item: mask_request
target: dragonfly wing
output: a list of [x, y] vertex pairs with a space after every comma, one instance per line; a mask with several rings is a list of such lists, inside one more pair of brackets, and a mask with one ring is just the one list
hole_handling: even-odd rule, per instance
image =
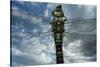
[[68, 19], [67, 22], [70, 22], [72, 23], [75, 22], [73, 23], [78, 22], [86, 21], [84, 22], [89, 21], [96, 21], [96, 18], [92, 18], [88, 19]]
[[12, 34], [16, 33], [20, 35], [21, 33], [21, 35], [24, 34], [22, 35], [29, 34], [33, 36], [39, 36], [43, 34], [45, 35], [52, 32], [51, 29], [50, 23], [49, 25], [48, 22], [44, 20], [46, 18], [38, 16], [33, 16], [23, 12], [19, 11], [17, 11], [13, 10], [11, 14], [11, 32]]
[[44, 21], [48, 24], [50, 21], [50, 19], [46, 17], [40, 16], [36, 16], [30, 15], [22, 11], [20, 11], [12, 10], [11, 15], [12, 16], [21, 17], [23, 19], [31, 20], [32, 21], [36, 20], [40, 21]]
[[65, 27], [65, 32], [73, 33], [78, 34], [96, 34], [96, 20], [94, 19], [90, 19], [86, 20], [79, 20], [73, 21], [70, 23], [72, 24], [68, 26], [66, 23]]

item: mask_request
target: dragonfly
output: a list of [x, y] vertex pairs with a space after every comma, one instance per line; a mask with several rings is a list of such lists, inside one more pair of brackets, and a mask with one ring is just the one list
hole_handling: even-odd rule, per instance
[[[52, 34], [53, 36], [56, 49], [56, 62], [57, 64], [64, 63], [63, 52], [63, 47], [62, 49], [63, 44], [62, 46], [63, 42], [63, 39], [66, 34], [67, 36], [72, 34], [75, 33], [77, 34], [78, 33], [74, 31], [76, 30], [72, 31], [66, 31], [65, 27], [71, 26], [74, 27], [71, 25], [76, 24], [81, 24], [88, 23], [92, 22], [90, 23], [96, 22], [96, 19], [95, 18], [87, 19], [67, 19], [67, 18], [64, 14], [62, 7], [62, 5], [60, 5], [56, 6], [56, 7], [52, 12], [52, 17], [54, 17], [50, 20], [45, 19], [45, 17], [39, 16], [34, 16], [23, 13], [25, 14], [22, 13], [19, 13], [15, 11], [12, 12], [13, 17], [14, 15], [19, 16], [23, 18], [26, 18], [30, 20], [32, 19], [36, 20], [34, 19], [42, 21], [41, 20], [41, 19], [47, 22], [50, 22], [48, 23], [51, 27], [51, 29], [46, 32], [39, 32], [35, 33], [40, 35], [46, 33], [44, 34], [52, 32]], [[34, 31], [30, 30], [23, 30], [23, 32], [31, 32], [31, 33]], [[22, 31], [16, 30], [12, 30], [12, 32], [20, 32]], [[83, 33], [81, 32], [80, 32], [81, 34]]]

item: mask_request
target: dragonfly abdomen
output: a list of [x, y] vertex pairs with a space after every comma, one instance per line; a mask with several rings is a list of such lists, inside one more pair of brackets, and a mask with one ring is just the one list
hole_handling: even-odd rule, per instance
[[54, 36], [54, 38], [56, 47], [56, 56], [57, 62], [56, 60], [57, 64], [65, 62], [63, 60], [63, 55], [62, 44], [63, 40], [62, 37], [62, 33], [54, 33], [55, 38]]

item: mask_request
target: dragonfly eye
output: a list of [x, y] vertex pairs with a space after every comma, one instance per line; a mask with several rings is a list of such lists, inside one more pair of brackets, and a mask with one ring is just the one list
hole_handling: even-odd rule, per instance
[[55, 16], [59, 13], [55, 11], [54, 14]]
[[56, 11], [52, 14], [55, 16], [62, 16], [62, 12]]

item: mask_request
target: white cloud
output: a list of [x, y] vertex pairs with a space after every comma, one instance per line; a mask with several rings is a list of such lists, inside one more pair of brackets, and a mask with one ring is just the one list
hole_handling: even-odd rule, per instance
[[46, 9], [45, 12], [44, 17], [48, 17], [49, 13], [48, 15], [48, 9]]
[[84, 17], [87, 18], [95, 18], [96, 16], [96, 12], [95, 14], [96, 10], [96, 6], [84, 6], [85, 8], [84, 7], [85, 12]]
[[[95, 58], [92, 56], [91, 57], [85, 56], [83, 55], [84, 51], [82, 51], [83, 47], [82, 41], [80, 40], [76, 40], [76, 41], [69, 43], [67, 47], [65, 45], [63, 48], [64, 55], [64, 59], [65, 63], [71, 63], [75, 62], [73, 63], [82, 62], [87, 62], [92, 61], [90, 60]], [[67, 42], [66, 41], [66, 43], [67, 43]]]
[[14, 6], [12, 6], [12, 10], [14, 10], [18, 11], [20, 9], [18, 7]]
[[[69, 49], [67, 50], [74, 52], [72, 51], [76, 52], [75, 51], [79, 50], [81, 45], [82, 45], [81, 42], [81, 40], [77, 40], [79, 41], [75, 41], [71, 43], [69, 43], [68, 47], [65, 49]], [[76, 49], [77, 49], [77, 50], [76, 50]]]
[[[21, 44], [19, 49], [17, 49], [17, 52], [16, 52], [16, 50], [14, 49], [14, 52], [16, 52], [17, 53], [17, 55], [26, 54], [27, 55], [27, 58], [31, 58], [33, 61], [36, 61], [36, 64], [49, 64], [55, 61], [54, 60], [50, 54], [50, 53], [54, 53], [55, 50], [54, 50], [54, 44], [52, 44], [48, 42], [47, 46], [46, 44], [42, 44], [42, 43], [40, 43], [40, 41], [39, 41], [39, 37], [31, 37], [31, 38], [26, 38], [28, 35], [27, 36], [23, 36], [23, 40], [21, 41]], [[21, 50], [20, 52], [19, 49]], [[21, 52], [21, 51], [23, 51]], [[47, 51], [48, 50], [48, 51]], [[16, 54], [15, 55], [16, 55]]]
[[25, 12], [23, 11], [19, 11], [13, 10], [12, 13], [13, 16], [21, 17], [22, 19], [26, 19], [31, 21], [32, 22], [37, 24], [38, 23], [42, 22], [42, 17], [35, 16], [29, 15]]
[[35, 54], [41, 54], [44, 49], [45, 51], [46, 47], [44, 44], [40, 44], [39, 39], [38, 37], [32, 37], [34, 38], [27, 39], [23, 39], [22, 44], [22, 49], [23, 51], [27, 51], [28, 53]]
[[[71, 19], [75, 18], [73, 19], [82, 18], [80, 19], [85, 18], [83, 19], [95, 18], [96, 16], [96, 12], [95, 14], [96, 8], [95, 10], [96, 6], [88, 5], [72, 5], [69, 7], [67, 7], [67, 5], [63, 5], [63, 9], [66, 17], [69, 19]], [[70, 5], [68, 5], [68, 6], [69, 6]], [[72, 9], [71, 10], [71, 8], [72, 8]]]
[[25, 3], [25, 1], [22, 1], [18, 0], [17, 3], [24, 5]]
[[14, 47], [12, 49], [12, 54], [18, 56], [23, 55], [23, 52]]

